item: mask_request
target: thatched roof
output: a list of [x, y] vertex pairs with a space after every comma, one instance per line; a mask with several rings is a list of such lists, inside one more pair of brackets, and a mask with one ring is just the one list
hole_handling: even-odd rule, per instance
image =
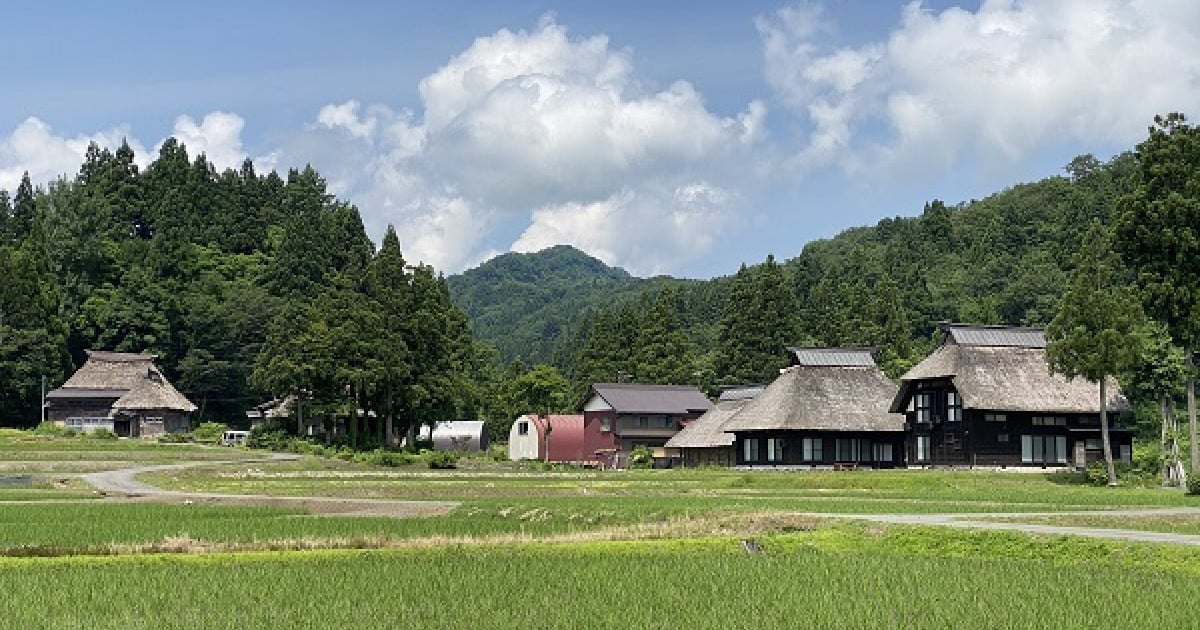
[[171, 410], [187, 412], [193, 412], [198, 408], [172, 386], [154, 363], [156, 356], [152, 354], [88, 351], [88, 361], [70, 377], [62, 387], [47, 396], [55, 398], [111, 398], [113, 394], [121, 394], [112, 405], [115, 410], [133, 411], [152, 410]]
[[699, 418], [687, 425], [666, 442], [665, 446], [669, 448], [712, 448], [730, 446], [734, 443], [734, 434], [724, 432], [725, 422], [743, 408], [750, 399], [727, 401], [718, 401], [715, 406]]
[[[725, 423], [724, 431], [814, 430], [833, 431], [903, 431], [903, 415], [889, 413], [888, 408], [896, 387], [873, 363], [862, 365], [864, 356], [870, 358], [870, 351], [863, 349], [829, 349], [811, 365], [797, 365], [787, 369], [759, 395], [747, 403]], [[844, 365], [830, 365], [830, 357], [840, 357]]]
[[[1099, 385], [1080, 378], [1070, 380], [1063, 376], [1051, 373], [1046, 361], [1044, 338], [1040, 330], [1027, 328], [977, 327], [949, 325], [943, 345], [902, 377], [901, 386], [891, 405], [892, 412], [901, 412], [907, 408], [918, 381], [934, 379], [949, 379], [962, 398], [963, 407], [969, 409], [1024, 412], [1067, 413], [1099, 413]], [[1109, 410], [1126, 411], [1131, 407], [1114, 380], [1110, 379], [1107, 386]]]

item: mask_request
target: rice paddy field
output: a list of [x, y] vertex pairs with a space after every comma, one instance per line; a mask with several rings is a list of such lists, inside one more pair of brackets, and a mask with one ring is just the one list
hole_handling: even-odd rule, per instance
[[[533, 472], [497, 462], [457, 471], [431, 471], [420, 467], [384, 468], [311, 457], [285, 462], [262, 462], [262, 452], [126, 441], [31, 439], [7, 431], [0, 439], [0, 520], [0, 588], [6, 602], [0, 628], [746, 628], [984, 628], [1197, 627], [1189, 602], [1200, 601], [1200, 547], [857, 521], [851, 515], [938, 513], [1055, 524], [1200, 534], [1200, 518], [1194, 513], [1140, 516], [1106, 514], [1106, 509], [1200, 508], [1200, 498], [1160, 488], [1087, 486], [1066, 475], [971, 471], [756, 472], [715, 470]], [[94, 492], [82, 478], [90, 470], [183, 462], [196, 467], [141, 475], [139, 481], [175, 491], [313, 498], [292, 504], [235, 505], [184, 496], [123, 498]], [[321, 498], [451, 502], [437, 515], [414, 518], [345, 515], [311, 509]], [[14, 475], [28, 479], [24, 484], [4, 485]]]

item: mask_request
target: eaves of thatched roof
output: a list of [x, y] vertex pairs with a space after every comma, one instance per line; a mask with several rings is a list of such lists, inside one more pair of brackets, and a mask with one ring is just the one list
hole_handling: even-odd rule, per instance
[[131, 390], [113, 404], [115, 410], [131, 411], [168, 410], [187, 412], [193, 412], [198, 408], [179, 392], [159, 374], [157, 378], [145, 378], [136, 382]]
[[808, 366], [798, 365], [787, 369], [760, 394], [729, 419], [723, 428], [727, 432], [792, 430], [837, 431], [903, 431], [903, 415], [889, 413], [888, 407], [896, 387], [874, 364], [870, 366], [854, 365]]
[[[1020, 412], [1099, 414], [1099, 385], [1082, 378], [1070, 379], [1049, 371], [1044, 348], [1009, 345], [1005, 346], [965, 345], [946, 343], [901, 378], [901, 387], [890, 406], [893, 413], [906, 410], [918, 381], [934, 379], [949, 379], [962, 398], [963, 407], [969, 409]], [[1120, 412], [1131, 408], [1114, 379], [1109, 379], [1107, 387], [1108, 409]]]
[[714, 407], [682, 429], [664, 445], [669, 448], [714, 448], [730, 446], [734, 443], [734, 434], [724, 432], [724, 427], [729, 419], [751, 401], [751, 397], [732, 400], [719, 400]]

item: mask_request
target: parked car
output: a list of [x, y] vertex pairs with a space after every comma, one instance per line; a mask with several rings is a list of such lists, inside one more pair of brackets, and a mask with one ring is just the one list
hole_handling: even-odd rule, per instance
[[250, 432], [242, 430], [228, 430], [223, 433], [219, 443], [223, 446], [239, 446], [245, 444], [249, 437]]

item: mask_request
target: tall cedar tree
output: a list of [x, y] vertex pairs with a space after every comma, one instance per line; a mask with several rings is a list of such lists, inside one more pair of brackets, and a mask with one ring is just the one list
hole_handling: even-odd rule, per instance
[[1148, 138], [1137, 146], [1139, 169], [1136, 189], [1120, 201], [1121, 212], [1116, 228], [1117, 244], [1126, 262], [1134, 269], [1146, 311], [1154, 318], [1164, 323], [1173, 339], [1184, 346], [1188, 365], [1187, 398], [1192, 472], [1200, 471], [1200, 437], [1197, 423], [1194, 358], [1200, 336], [1200, 129], [1187, 123], [1184, 114], [1172, 113], [1164, 117], [1156, 116]]
[[1156, 401], [1159, 412], [1160, 432], [1160, 444], [1164, 460], [1162, 471], [1164, 486], [1186, 487], [1186, 475], [1180, 457], [1178, 428], [1175, 413], [1175, 397], [1187, 380], [1187, 367], [1183, 350], [1173, 343], [1164, 325], [1160, 322], [1150, 321], [1143, 331], [1142, 355], [1139, 361], [1122, 375], [1121, 381], [1124, 393], [1132, 398]]
[[1077, 260], [1077, 267], [1055, 317], [1045, 331], [1048, 343], [1046, 354], [1050, 369], [1069, 378], [1082, 377], [1099, 385], [1101, 433], [1109, 486], [1117, 485], [1117, 478], [1112, 455], [1107, 408], [1107, 381], [1109, 377], [1123, 372], [1139, 360], [1140, 331], [1144, 318], [1136, 297], [1130, 289], [1116, 278], [1122, 264], [1112, 248], [1107, 230], [1097, 221], [1087, 234]]
[[13, 203], [12, 215], [10, 221], [10, 231], [14, 242], [18, 243], [29, 237], [33, 231], [37, 212], [34, 190], [27, 170], [23, 175], [17, 188]]
[[380, 327], [372, 334], [375, 342], [374, 355], [379, 371], [376, 376], [374, 398], [380, 402], [384, 419], [384, 440], [390, 444], [395, 438], [395, 413], [402, 405], [404, 390], [412, 375], [409, 344], [419, 332], [412, 327], [411, 316], [413, 301], [411, 282], [412, 276], [406, 265], [396, 230], [389, 224], [379, 251], [368, 266], [363, 285], [366, 293], [380, 314]]
[[719, 345], [716, 368], [718, 377], [726, 383], [767, 383], [787, 364], [785, 346], [797, 343], [796, 315], [798, 310], [798, 303], [793, 283], [784, 269], [769, 255], [763, 264], [754, 268], [741, 267], [731, 283], [720, 324]]

